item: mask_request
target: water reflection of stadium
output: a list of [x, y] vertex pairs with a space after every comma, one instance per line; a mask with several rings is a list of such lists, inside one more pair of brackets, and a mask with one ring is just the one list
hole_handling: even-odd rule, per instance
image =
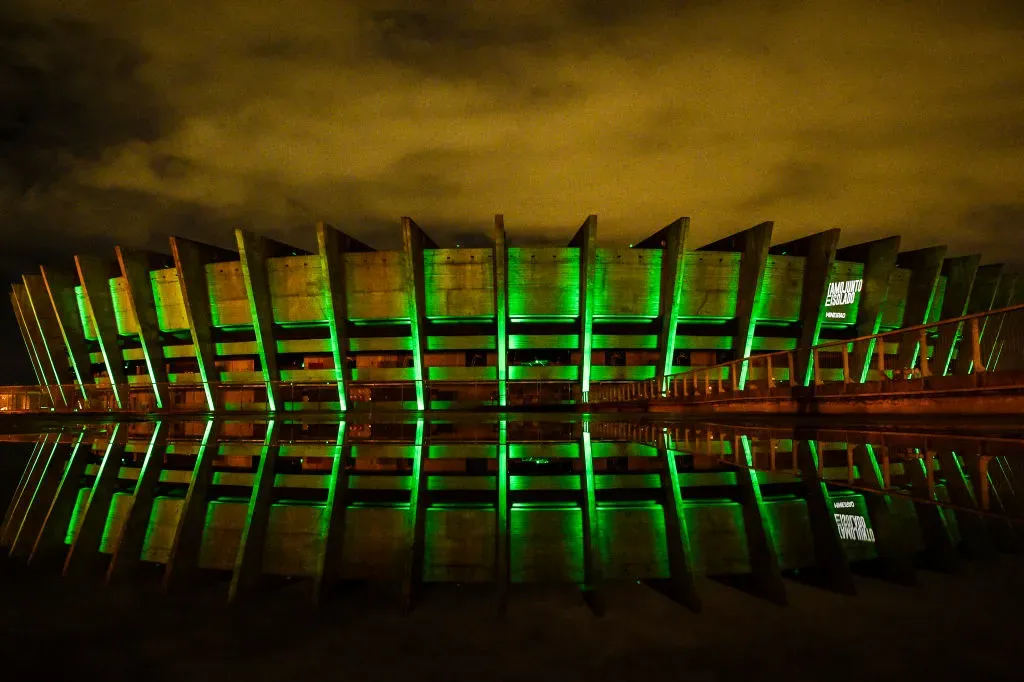
[[201, 420], [76, 425], [40, 435], [7, 437], [8, 448], [30, 452], [19, 489], [9, 509], [2, 538], [15, 555], [37, 564], [63, 560], [65, 573], [127, 578], [144, 563], [161, 565], [168, 588], [188, 584], [200, 570], [230, 572], [232, 598], [257, 585], [266, 575], [308, 578], [317, 591], [345, 580], [395, 580], [409, 600], [422, 582], [494, 582], [502, 594], [510, 583], [556, 581], [595, 587], [603, 581], [664, 579], [684, 603], [699, 604], [695, 581], [700, 576], [750, 575], [765, 596], [784, 602], [783, 572], [814, 567], [834, 588], [851, 592], [850, 564], [878, 563], [903, 582], [913, 582], [914, 564], [923, 558], [949, 568], [963, 553], [985, 553], [1013, 542], [1014, 532], [1005, 517], [1015, 506], [1012, 484], [1021, 440], [929, 434], [598, 421], [578, 417], [525, 419], [489, 417], [426, 419], [399, 415], [375, 421]]

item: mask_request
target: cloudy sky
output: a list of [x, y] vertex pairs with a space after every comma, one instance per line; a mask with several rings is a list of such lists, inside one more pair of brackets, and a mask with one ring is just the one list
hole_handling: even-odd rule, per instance
[[73, 250], [117, 243], [163, 249], [171, 232], [228, 245], [231, 227], [244, 226], [307, 247], [313, 243], [309, 224], [323, 218], [381, 249], [397, 246], [399, 216], [410, 215], [442, 244], [478, 241], [501, 211], [513, 241], [566, 241], [588, 213], [597, 213], [601, 243], [624, 246], [684, 214], [692, 218], [692, 243], [697, 246], [764, 220], [776, 221], [776, 241], [831, 227], [843, 227], [843, 245], [899, 232], [908, 248], [948, 242], [956, 253], [982, 252], [987, 262], [1006, 259], [1024, 266], [1024, 4], [1016, 0], [635, 1], [457, 0], [443, 2], [152, 0], [7, 0], [0, 11], [0, 205], [4, 245], [0, 273], [9, 278], [35, 260], [64, 264]]

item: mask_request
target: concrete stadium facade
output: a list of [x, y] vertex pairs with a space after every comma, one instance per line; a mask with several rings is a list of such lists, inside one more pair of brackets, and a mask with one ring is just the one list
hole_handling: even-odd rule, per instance
[[[656, 378], [759, 353], [809, 347], [820, 341], [858, 337], [1006, 306], [1021, 300], [1015, 277], [998, 264], [980, 266], [980, 255], [950, 257], [944, 245], [902, 252], [898, 236], [838, 249], [840, 230], [832, 229], [774, 245], [770, 221], [707, 245], [691, 243], [688, 218], [682, 218], [628, 248], [598, 247], [597, 216], [589, 216], [566, 246], [510, 247], [501, 215], [495, 217], [491, 248], [441, 248], [410, 218], [402, 218], [403, 249], [380, 252], [323, 223], [316, 225], [317, 248], [313, 253], [242, 230], [236, 231], [237, 252], [172, 236], [169, 255], [116, 249], [111, 255], [79, 254], [66, 273], [46, 266], [12, 286], [11, 299], [37, 379], [55, 407], [147, 411], [250, 411], [349, 410], [366, 406], [417, 409], [578, 401], [597, 383]], [[798, 354], [794, 372], [806, 376], [809, 354]], [[855, 352], [852, 361], [860, 368], [868, 358]], [[910, 368], [913, 356], [896, 358]]]

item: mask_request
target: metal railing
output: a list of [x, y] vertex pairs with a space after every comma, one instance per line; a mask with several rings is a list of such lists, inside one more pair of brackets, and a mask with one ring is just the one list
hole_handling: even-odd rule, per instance
[[[267, 384], [263, 382], [245, 381], [204, 382], [197, 380], [154, 384], [141, 374], [117, 391], [108, 383], [87, 384], [83, 389], [78, 383], [40, 386], [0, 386], [0, 412], [25, 413], [52, 412], [81, 412], [142, 413], [162, 411], [185, 413], [210, 413], [208, 393], [213, 395], [214, 411], [269, 411]], [[501, 407], [499, 381], [409, 380], [385, 382], [346, 382], [347, 409], [371, 409], [378, 405], [382, 409], [417, 409], [421, 386], [425, 405], [439, 407]], [[337, 381], [284, 381], [271, 383], [279, 403], [276, 411], [337, 411], [341, 403]], [[578, 403], [579, 394], [571, 382], [552, 380], [516, 380], [507, 382], [505, 407]], [[157, 389], [166, 397], [165, 404], [159, 407], [156, 398]]]
[[[704, 469], [714, 465], [749, 469], [795, 480], [808, 476], [808, 471], [799, 460], [800, 444], [814, 444], [814, 477], [832, 486], [862, 493], [891, 496], [918, 503], [1024, 525], [1024, 510], [1014, 491], [1014, 482], [1020, 477], [1024, 440], [1017, 437], [887, 431], [860, 429], [822, 430], [818, 437], [800, 437], [793, 429], [704, 423], [690, 425], [612, 421], [591, 422], [590, 429], [595, 438], [633, 441], [656, 447], [663, 443], [669, 451], [704, 459]], [[970, 489], [965, 495], [945, 495], [946, 486]]]
[[[855, 339], [829, 341], [807, 348], [754, 355], [661, 378], [636, 381], [595, 383], [590, 391], [580, 394], [576, 382], [553, 380], [507, 380], [504, 407], [579, 403], [638, 402], [660, 399], [708, 400], [772, 395], [778, 387], [925, 380], [933, 376], [962, 375], [1024, 370], [1024, 304]], [[267, 411], [267, 384], [250, 380], [203, 383], [197, 380], [155, 385], [144, 375], [137, 375], [117, 391], [109, 383], [79, 384], [0, 387], [0, 412], [156, 412], [156, 388], [168, 397], [161, 409], [174, 412], [210, 412], [208, 393], [215, 395], [215, 411]], [[501, 407], [499, 381], [445, 380], [347, 382], [347, 407], [360, 409], [391, 405], [419, 408], [418, 395], [424, 396], [424, 406], [449, 404], [470, 407]], [[337, 410], [340, 404], [337, 381], [290, 381], [272, 383], [284, 408], [277, 411]]]
[[660, 399], [708, 400], [769, 395], [778, 387], [920, 380], [935, 376], [966, 375], [1017, 370], [1024, 370], [1024, 304], [858, 338], [824, 342], [813, 347], [753, 355], [728, 362], [653, 379], [597, 385], [582, 397], [588, 403], [646, 401]]

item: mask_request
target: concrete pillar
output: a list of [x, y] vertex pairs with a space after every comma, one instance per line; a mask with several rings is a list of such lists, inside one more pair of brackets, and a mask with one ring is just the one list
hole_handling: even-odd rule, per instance
[[[838, 249], [836, 256], [837, 260], [864, 263], [862, 291], [860, 295], [854, 332], [855, 337], [871, 336], [879, 333], [884, 305], [887, 299], [890, 277], [895, 270], [900, 241], [899, 236], [895, 236]], [[875, 351], [875, 339], [855, 343], [849, 359], [851, 374], [855, 381], [862, 383], [867, 380], [872, 358]]]
[[598, 539], [600, 534], [596, 498], [596, 484], [593, 460], [591, 436], [588, 422], [583, 422], [579, 443], [579, 453], [583, 464], [581, 472], [581, 488], [583, 492], [582, 507], [582, 530], [583, 566], [584, 571], [583, 584], [584, 597], [599, 614], [602, 608], [598, 596], [602, 577]]
[[14, 284], [10, 296], [13, 311], [35, 375], [39, 386], [45, 391], [52, 402], [51, 390], [49, 375], [45, 373], [38, 354], [34, 335], [28, 326], [22, 311], [23, 285]]
[[63, 553], [66, 534], [77, 499], [82, 478], [89, 460], [91, 444], [85, 443], [81, 434], [72, 450], [60, 481], [37, 536], [28, 560], [29, 565], [35, 565], [53, 556]]
[[35, 442], [22, 470], [21, 475], [8, 504], [4, 515], [2, 524], [0, 524], [0, 547], [10, 544], [2, 539], [7, 536], [7, 530], [11, 522], [10, 519], [14, 515], [17, 501], [28, 482], [32, 467], [48, 435], [41, 435]]
[[340, 411], [347, 411], [347, 384], [350, 379], [350, 372], [347, 365], [347, 355], [349, 348], [349, 336], [347, 310], [345, 263], [345, 253], [371, 251], [372, 248], [350, 237], [346, 234], [320, 221], [316, 226], [323, 289], [327, 304], [325, 308], [331, 337], [331, 344], [338, 387]]
[[[35, 543], [54, 495], [60, 482], [67, 460], [66, 448], [58, 437], [52, 449], [48, 454], [37, 484], [33, 489], [25, 491], [29, 497], [23, 518], [13, 537], [10, 553], [12, 557], [28, 558]], [[40, 465], [44, 460], [40, 458]]]
[[905, 464], [905, 471], [910, 481], [911, 497], [928, 500], [928, 502], [915, 503], [915, 511], [926, 550], [932, 562], [940, 569], [950, 572], [959, 570], [961, 563], [956, 551], [948, 521], [943, 509], [933, 503], [940, 501], [929, 481], [930, 476], [929, 469], [933, 460], [926, 454], [924, 458], [908, 460]]
[[689, 531], [684, 511], [675, 451], [669, 449], [668, 434], [663, 431], [656, 438], [656, 444], [661, 465], [660, 480], [664, 498], [663, 511], [665, 521], [666, 539], [670, 570], [670, 578], [675, 599], [694, 612], [700, 612], [702, 607], [696, 584], [695, 572], [691, 560], [692, 552]]
[[[924, 324], [928, 318], [933, 304], [937, 284], [941, 271], [944, 258], [947, 250], [947, 246], [936, 246], [898, 254], [896, 267], [911, 270], [911, 276], [905, 300], [904, 312], [901, 327], [909, 327]], [[914, 367], [917, 360], [918, 346], [916, 335], [904, 335], [900, 337], [897, 359], [897, 368], [908, 369]]]
[[41, 275], [23, 275], [23, 282], [32, 318], [37, 326], [44, 356], [43, 360], [49, 364], [49, 369], [56, 380], [55, 397], [59, 398], [59, 406], [67, 406], [74, 403], [74, 384], [75, 378], [70, 366], [53, 310], [50, 304], [44, 283]]
[[110, 286], [110, 280], [115, 274], [109, 264], [97, 257], [85, 255], [75, 255], [75, 261], [87, 308], [91, 313], [95, 326], [100, 349], [118, 409], [127, 409], [129, 405], [129, 394], [123, 354], [118, 337], [118, 332]]
[[269, 285], [269, 279], [267, 269], [267, 260], [273, 247], [271, 240], [237, 228], [235, 234], [250, 311], [252, 323], [266, 389], [268, 409], [272, 412], [285, 409], [280, 397], [280, 375], [277, 359], [277, 350], [274, 329], [274, 314]]
[[128, 304], [138, 321], [140, 345], [143, 351], [157, 408], [166, 409], [169, 405], [168, 390], [168, 378], [156, 307], [150, 275], [152, 255], [141, 252], [128, 250], [116, 245], [115, 252], [121, 273], [126, 283]]
[[219, 376], [216, 366], [215, 344], [213, 340], [211, 307], [206, 274], [206, 265], [214, 261], [224, 252], [220, 249], [179, 237], [170, 237], [170, 243], [187, 319], [208, 407], [211, 412], [216, 410]]
[[788, 600], [778, 560], [775, 539], [770, 532], [759, 484], [758, 476], [748, 435], [733, 433], [733, 443], [740, 463], [736, 470], [740, 504], [742, 509], [751, 569], [755, 585], [761, 596], [778, 605], [786, 605]]
[[140, 562], [145, 538], [148, 531], [157, 487], [162, 469], [166, 446], [168, 426], [166, 422], [156, 421], [154, 428], [132, 497], [107, 570], [106, 580], [109, 585], [133, 574]]
[[33, 495], [37, 488], [52, 450], [59, 445], [60, 433], [53, 435], [44, 435], [42, 440], [38, 441], [29, 459], [26, 463], [22, 481], [10, 503], [3, 528], [0, 531], [0, 547], [9, 547], [13, 544], [24, 519]]
[[68, 551], [63, 570], [64, 577], [75, 577], [82, 575], [104, 559], [99, 550], [103, 532], [108, 518], [111, 502], [115, 492], [125, 450], [128, 428], [127, 424], [115, 423], [98, 471], [95, 477], [85, 509], [82, 514], [82, 521]]
[[665, 377], [671, 374], [679, 313], [683, 295], [686, 241], [689, 229], [689, 218], [683, 216], [651, 236], [636, 244], [634, 248], [655, 249], [663, 249], [659, 305], [660, 325], [657, 348], [659, 355], [656, 376], [659, 393], [665, 389]]
[[[723, 251], [740, 252], [741, 256], [736, 308], [736, 322], [732, 349], [736, 359], [746, 358], [750, 356], [758, 316], [760, 312], [760, 299], [766, 263], [773, 230], [773, 222], [768, 221], [720, 240], [699, 248], [700, 251]], [[748, 368], [744, 362], [737, 384], [740, 389], [744, 387]]]
[[349, 502], [348, 497], [348, 472], [345, 466], [347, 460], [351, 453], [351, 445], [346, 438], [346, 421], [340, 420], [327, 499], [323, 510], [325, 534], [314, 577], [313, 596], [314, 603], [320, 604], [326, 595], [337, 583], [340, 578], [345, 538], [346, 513]]
[[88, 388], [94, 384], [84, 331], [75, 296], [73, 279], [69, 275], [40, 266], [40, 271], [46, 290], [74, 375], [83, 398], [88, 399]]
[[821, 477], [821, 462], [817, 441], [798, 432], [794, 439], [801, 481], [804, 492], [817, 563], [832, 589], [844, 594], [854, 595], [856, 590], [853, 578], [843, 546], [836, 526], [832, 504], [826, 483]]
[[215, 423], [212, 419], [207, 421], [206, 428], [197, 452], [188, 489], [182, 506], [164, 573], [162, 587], [166, 591], [172, 591], [187, 583], [195, 573], [197, 568], [209, 499], [209, 490], [213, 477], [213, 460], [217, 456], [218, 446], [214, 438]]
[[426, 310], [423, 250], [438, 247], [410, 217], [402, 217], [403, 244], [406, 260], [406, 291], [409, 303], [410, 319], [410, 328], [414, 366], [417, 409], [422, 410], [429, 408], [429, 391], [426, 386], [427, 374], [424, 362], [424, 356], [427, 345]]
[[[889, 578], [898, 583], [908, 585], [917, 584], [912, 553], [908, 551], [903, 535], [898, 532], [897, 517], [893, 511], [892, 498], [888, 493], [865, 494], [864, 497], [872, 527], [875, 533], [879, 557], [884, 562]], [[855, 461], [861, 484], [872, 490], [885, 491], [887, 487], [875, 454], [874, 446], [868, 442], [863, 444], [848, 444]]]
[[509, 335], [508, 280], [508, 257], [506, 233], [504, 225], [503, 216], [499, 214], [494, 217], [494, 290], [495, 296], [497, 369], [499, 405], [503, 407], [507, 405], [508, 357]]
[[[995, 308], [1000, 284], [1003, 278], [1004, 264], [990, 264], [978, 268], [965, 315], [984, 313]], [[966, 351], [967, 347], [966, 342], [962, 340], [960, 344], [960, 350], [953, 366], [952, 373], [959, 374], [968, 374], [972, 372], [973, 366], [971, 354]], [[978, 319], [979, 333], [979, 341], [983, 348], [988, 347], [984, 344], [986, 332], [994, 333], [997, 326], [993, 316]]]
[[275, 436], [275, 422], [272, 418], [267, 424], [265, 436], [257, 471], [254, 477], [245, 523], [237, 551], [232, 578], [229, 586], [228, 601], [235, 602], [257, 586], [262, 570], [263, 558], [275, 480], [275, 472], [280, 446]]
[[[944, 260], [941, 274], [947, 278], [939, 319], [943, 320], [961, 317], [966, 314], [980, 263], [980, 254], [954, 258], [948, 258]], [[939, 328], [933, 356], [933, 373], [941, 377], [949, 373], [958, 344], [958, 339], [964, 324], [959, 323], [952, 325], [944, 325]]]
[[595, 302], [595, 267], [597, 243], [597, 216], [590, 214], [569, 243], [570, 247], [578, 248], [580, 256], [579, 275], [580, 308], [579, 321], [579, 334], [580, 352], [579, 379], [580, 401], [583, 393], [589, 392], [592, 361], [593, 339], [593, 313]]
[[[941, 449], [938, 453], [940, 464], [940, 472], [944, 478], [950, 501], [959, 507], [966, 509], [978, 509], [978, 503], [964, 473], [960, 454], [948, 449]], [[995, 552], [985, 519], [968, 511], [962, 511], [958, 509], [955, 513], [957, 520], [957, 526], [963, 545], [969, 556], [977, 559], [990, 560], [995, 559]]]
[[509, 452], [507, 440], [507, 420], [501, 419], [499, 423], [499, 437], [497, 453], [496, 508], [495, 521], [496, 519], [495, 577], [499, 613], [504, 612], [506, 603], [510, 578], [510, 517], [511, 507], [509, 493], [510, 484], [509, 465]]
[[805, 258], [805, 262], [800, 309], [800, 331], [795, 360], [795, 369], [797, 377], [797, 385], [805, 386], [809, 385], [813, 368], [811, 364], [811, 348], [817, 344], [824, 314], [824, 304], [836, 254], [840, 231], [836, 228], [814, 234], [797, 240], [772, 247], [769, 253], [801, 256]]
[[426, 436], [429, 430], [429, 423], [421, 416], [417, 421], [417, 426], [413, 454], [413, 463], [411, 476], [407, 526], [409, 540], [405, 574], [402, 584], [402, 595], [404, 612], [408, 613], [413, 607], [422, 580], [424, 552], [426, 510], [427, 506], [428, 475], [424, 470], [424, 462], [427, 457], [429, 446], [426, 442]]
[[[986, 327], [987, 332], [982, 338], [982, 356], [986, 369], [990, 371], [995, 369], [1006, 317], [1005, 313], [987, 318]], [[1017, 274], [1004, 273], [1000, 279], [992, 308], [999, 309], [1013, 305], [1017, 291]]]

